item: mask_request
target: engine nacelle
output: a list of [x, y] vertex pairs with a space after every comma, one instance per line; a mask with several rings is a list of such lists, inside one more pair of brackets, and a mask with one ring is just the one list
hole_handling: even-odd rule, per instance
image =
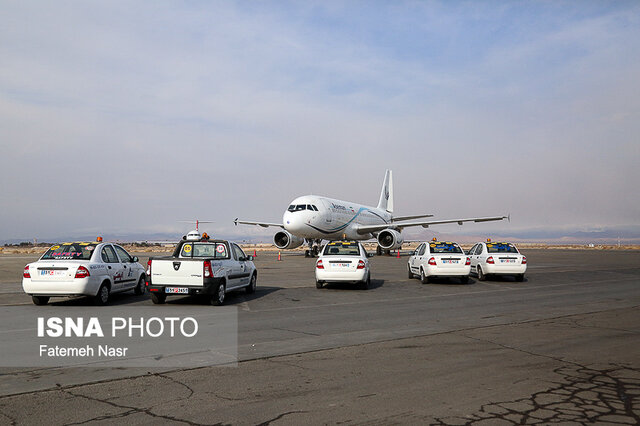
[[389, 250], [397, 249], [401, 248], [402, 244], [404, 240], [400, 232], [393, 229], [386, 229], [378, 233], [377, 237], [378, 243], [382, 249]]
[[276, 233], [273, 239], [275, 246], [280, 249], [292, 249], [296, 248], [300, 246], [304, 243], [304, 239], [293, 235], [287, 231], [283, 230]]

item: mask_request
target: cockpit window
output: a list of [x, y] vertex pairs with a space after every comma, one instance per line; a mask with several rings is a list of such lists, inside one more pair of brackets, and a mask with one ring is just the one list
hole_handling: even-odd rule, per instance
[[290, 205], [287, 210], [290, 212], [293, 212], [306, 210], [315, 211], [319, 211], [317, 207], [315, 205], [307, 204], [301, 204], [299, 205]]

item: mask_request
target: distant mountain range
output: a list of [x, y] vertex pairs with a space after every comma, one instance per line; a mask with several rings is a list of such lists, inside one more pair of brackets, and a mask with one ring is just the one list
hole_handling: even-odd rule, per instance
[[[529, 242], [585, 244], [591, 243], [610, 244], [616, 244], [619, 238], [621, 244], [640, 244], [640, 226], [631, 226], [621, 227], [604, 227], [595, 229], [576, 229], [542, 228], [511, 230], [507, 232], [486, 234], [455, 232], [437, 232], [430, 229], [417, 231], [407, 229], [403, 234], [406, 240], [428, 240], [434, 237], [441, 239], [449, 239], [461, 242], [471, 242], [480, 241], [488, 238], [506, 240], [517, 242]], [[150, 234], [136, 233], [126, 233], [112, 234], [106, 233], [101, 235], [105, 241], [134, 242], [175, 242], [182, 236], [175, 233], [154, 233]], [[265, 235], [245, 234], [238, 227], [238, 231], [221, 233], [216, 233], [213, 237], [248, 243], [270, 243], [273, 234], [265, 231]], [[37, 242], [84, 241], [94, 241], [97, 235], [63, 235], [56, 238], [37, 239]], [[34, 238], [29, 239], [0, 239], [0, 244], [18, 244], [22, 242], [34, 242]]]

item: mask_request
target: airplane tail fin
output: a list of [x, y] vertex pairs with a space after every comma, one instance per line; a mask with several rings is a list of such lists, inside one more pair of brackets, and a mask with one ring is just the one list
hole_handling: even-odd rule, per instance
[[393, 203], [393, 194], [392, 171], [388, 169], [386, 171], [379, 201], [377, 208], [386, 210], [387, 212], [392, 213], [394, 208]]

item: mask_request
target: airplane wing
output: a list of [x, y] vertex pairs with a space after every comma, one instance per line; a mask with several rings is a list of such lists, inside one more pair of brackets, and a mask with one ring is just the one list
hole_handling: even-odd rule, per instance
[[239, 224], [255, 225], [260, 226], [265, 228], [270, 227], [279, 227], [284, 228], [283, 224], [275, 223], [260, 222], [250, 221], [242, 221], [237, 219], [239, 218], [234, 219], [234, 224], [237, 226]]
[[407, 227], [420, 226], [427, 228], [431, 225], [454, 223], [461, 225], [465, 222], [479, 222], [496, 221], [511, 218], [508, 216], [498, 216], [496, 217], [470, 218], [460, 219], [441, 220], [431, 221], [424, 221], [400, 223], [396, 223], [376, 225], [364, 225], [357, 228], [357, 233], [363, 234], [380, 231], [389, 228], [400, 230]]
[[392, 222], [402, 221], [420, 218], [428, 217], [432, 217], [434, 215], [430, 214], [422, 214], [422, 215], [402, 216], [393, 216], [392, 218]]

